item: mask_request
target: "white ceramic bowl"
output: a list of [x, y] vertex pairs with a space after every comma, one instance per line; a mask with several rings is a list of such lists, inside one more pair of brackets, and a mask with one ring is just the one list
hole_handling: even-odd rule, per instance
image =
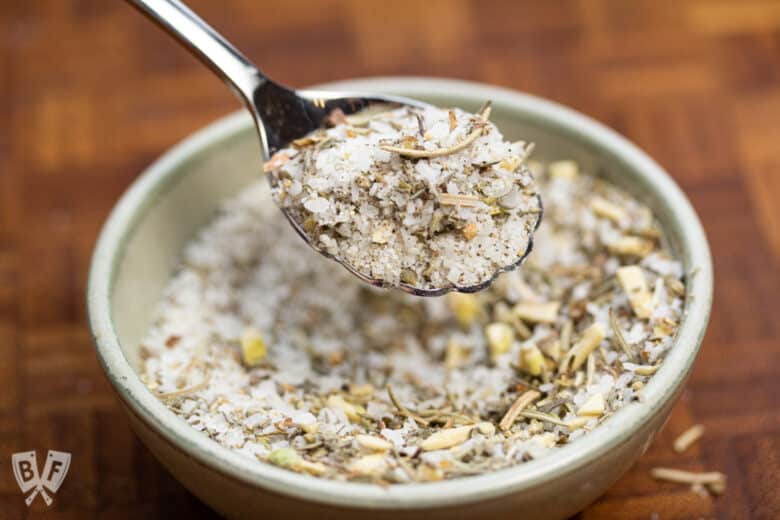
[[221, 200], [236, 192], [259, 175], [261, 157], [253, 126], [247, 114], [232, 115], [212, 124], [173, 148], [146, 170], [120, 200], [101, 232], [89, 275], [88, 309], [98, 357], [141, 439], [174, 476], [215, 510], [230, 517], [269, 516], [337, 518], [370, 516], [378, 518], [485, 517], [509, 512], [516, 518], [562, 518], [580, 510], [606, 490], [641, 455], [664, 422], [691, 369], [707, 325], [712, 297], [712, 268], [708, 244], [698, 218], [680, 189], [656, 163], [621, 136], [579, 113], [542, 99], [495, 87], [459, 81], [421, 78], [381, 78], [341, 82], [323, 87], [355, 91], [374, 91], [415, 97], [444, 106], [459, 106], [472, 111], [489, 98], [494, 102], [494, 120], [508, 138], [536, 141], [535, 158], [571, 158], [629, 191], [652, 207], [689, 273], [685, 317], [675, 343], [663, 365], [644, 390], [644, 401], [625, 406], [591, 433], [541, 459], [493, 473], [444, 482], [383, 487], [368, 484], [335, 482], [302, 475], [244, 458], [197, 432], [167, 409], [139, 380], [139, 341], [150, 322], [152, 312], [186, 242], [210, 219]]

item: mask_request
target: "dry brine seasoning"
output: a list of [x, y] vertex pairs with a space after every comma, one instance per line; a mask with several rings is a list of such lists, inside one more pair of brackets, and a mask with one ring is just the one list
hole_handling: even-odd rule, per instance
[[488, 283], [498, 271], [517, 265], [526, 254], [532, 234], [541, 216], [541, 206], [533, 178], [524, 162], [531, 148], [523, 142], [508, 143], [489, 119], [489, 103], [477, 115], [454, 109], [409, 107], [345, 117], [331, 117], [334, 126], [314, 132], [275, 154], [264, 166], [271, 179], [273, 197], [307, 235], [315, 248], [344, 262], [354, 270], [387, 286], [403, 286], [428, 290], [472, 287]]
[[539, 458], [587, 434], [623, 406], [642, 397], [643, 387], [660, 366], [676, 335], [684, 311], [685, 279], [680, 262], [672, 256], [650, 210], [622, 191], [582, 171], [570, 160], [531, 165], [547, 208], [535, 245], [522, 270], [502, 274], [489, 289], [475, 294], [452, 293], [440, 298], [419, 298], [397, 291], [383, 291], [366, 285], [333, 262], [314, 253], [300, 240], [271, 201], [264, 179], [225, 204], [219, 216], [186, 248], [181, 266], [167, 288], [153, 324], [142, 342], [143, 376], [149, 388], [182, 420], [222, 445], [252, 459], [317, 477], [378, 483], [426, 482], [481, 474]]

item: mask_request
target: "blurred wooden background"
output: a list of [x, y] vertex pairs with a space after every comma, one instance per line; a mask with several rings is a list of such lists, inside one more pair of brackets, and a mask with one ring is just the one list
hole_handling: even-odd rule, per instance
[[[351, 77], [378, 75], [430, 75], [477, 80], [542, 95], [581, 110], [629, 136], [668, 169], [689, 195], [709, 234], [716, 267], [715, 303], [710, 328], [695, 373], [669, 424], [638, 464], [580, 517], [585, 518], [780, 518], [780, 279], [780, 0], [661, 0], [413, 1], [191, 0], [191, 5], [273, 77], [295, 86]], [[218, 80], [160, 31], [118, 0], [1, 0], [0, 13], [0, 518], [123, 518], [208, 517], [212, 514], [167, 474], [133, 436], [97, 364], [86, 325], [84, 295], [89, 258], [97, 234], [112, 205], [144, 166], [182, 137], [239, 106]], [[49, 511], [39, 499], [28, 512], [9, 468], [11, 452], [51, 448], [74, 452], [69, 475]], [[727, 472], [728, 492], [720, 498], [701, 497], [680, 486], [653, 482], [647, 471], [655, 465]], [[703, 440], [683, 455], [673, 454], [671, 440], [697, 421], [707, 426]]]

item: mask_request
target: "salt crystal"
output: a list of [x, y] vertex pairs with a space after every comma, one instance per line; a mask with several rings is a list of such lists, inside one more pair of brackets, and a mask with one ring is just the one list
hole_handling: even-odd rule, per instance
[[326, 199], [319, 197], [313, 197], [303, 202], [303, 206], [309, 211], [313, 213], [322, 213], [326, 211], [330, 208], [330, 202]]

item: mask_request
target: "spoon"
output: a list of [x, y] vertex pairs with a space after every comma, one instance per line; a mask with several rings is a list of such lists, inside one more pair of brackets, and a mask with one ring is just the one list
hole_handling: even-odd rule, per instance
[[[416, 100], [394, 96], [367, 95], [330, 91], [294, 90], [270, 80], [240, 52], [179, 0], [125, 0], [172, 36], [227, 84], [251, 113], [259, 135], [264, 156], [269, 157], [292, 142], [322, 127], [327, 117], [339, 108], [346, 116], [381, 104], [389, 109], [403, 106], [426, 107], [430, 105]], [[529, 242], [525, 252], [515, 263], [497, 270], [491, 278], [477, 285], [464, 287], [452, 286], [429, 289], [420, 288], [401, 282], [396, 288], [418, 296], [438, 296], [451, 291], [476, 292], [489, 286], [501, 272], [510, 270], [520, 265], [531, 250], [533, 238], [529, 237]], [[374, 279], [345, 262], [315, 246], [303, 228], [285, 209], [281, 208], [290, 223], [299, 235], [316, 251], [335, 260], [365, 283], [380, 287], [388, 287], [386, 281]], [[537, 226], [542, 218], [540, 212]]]

